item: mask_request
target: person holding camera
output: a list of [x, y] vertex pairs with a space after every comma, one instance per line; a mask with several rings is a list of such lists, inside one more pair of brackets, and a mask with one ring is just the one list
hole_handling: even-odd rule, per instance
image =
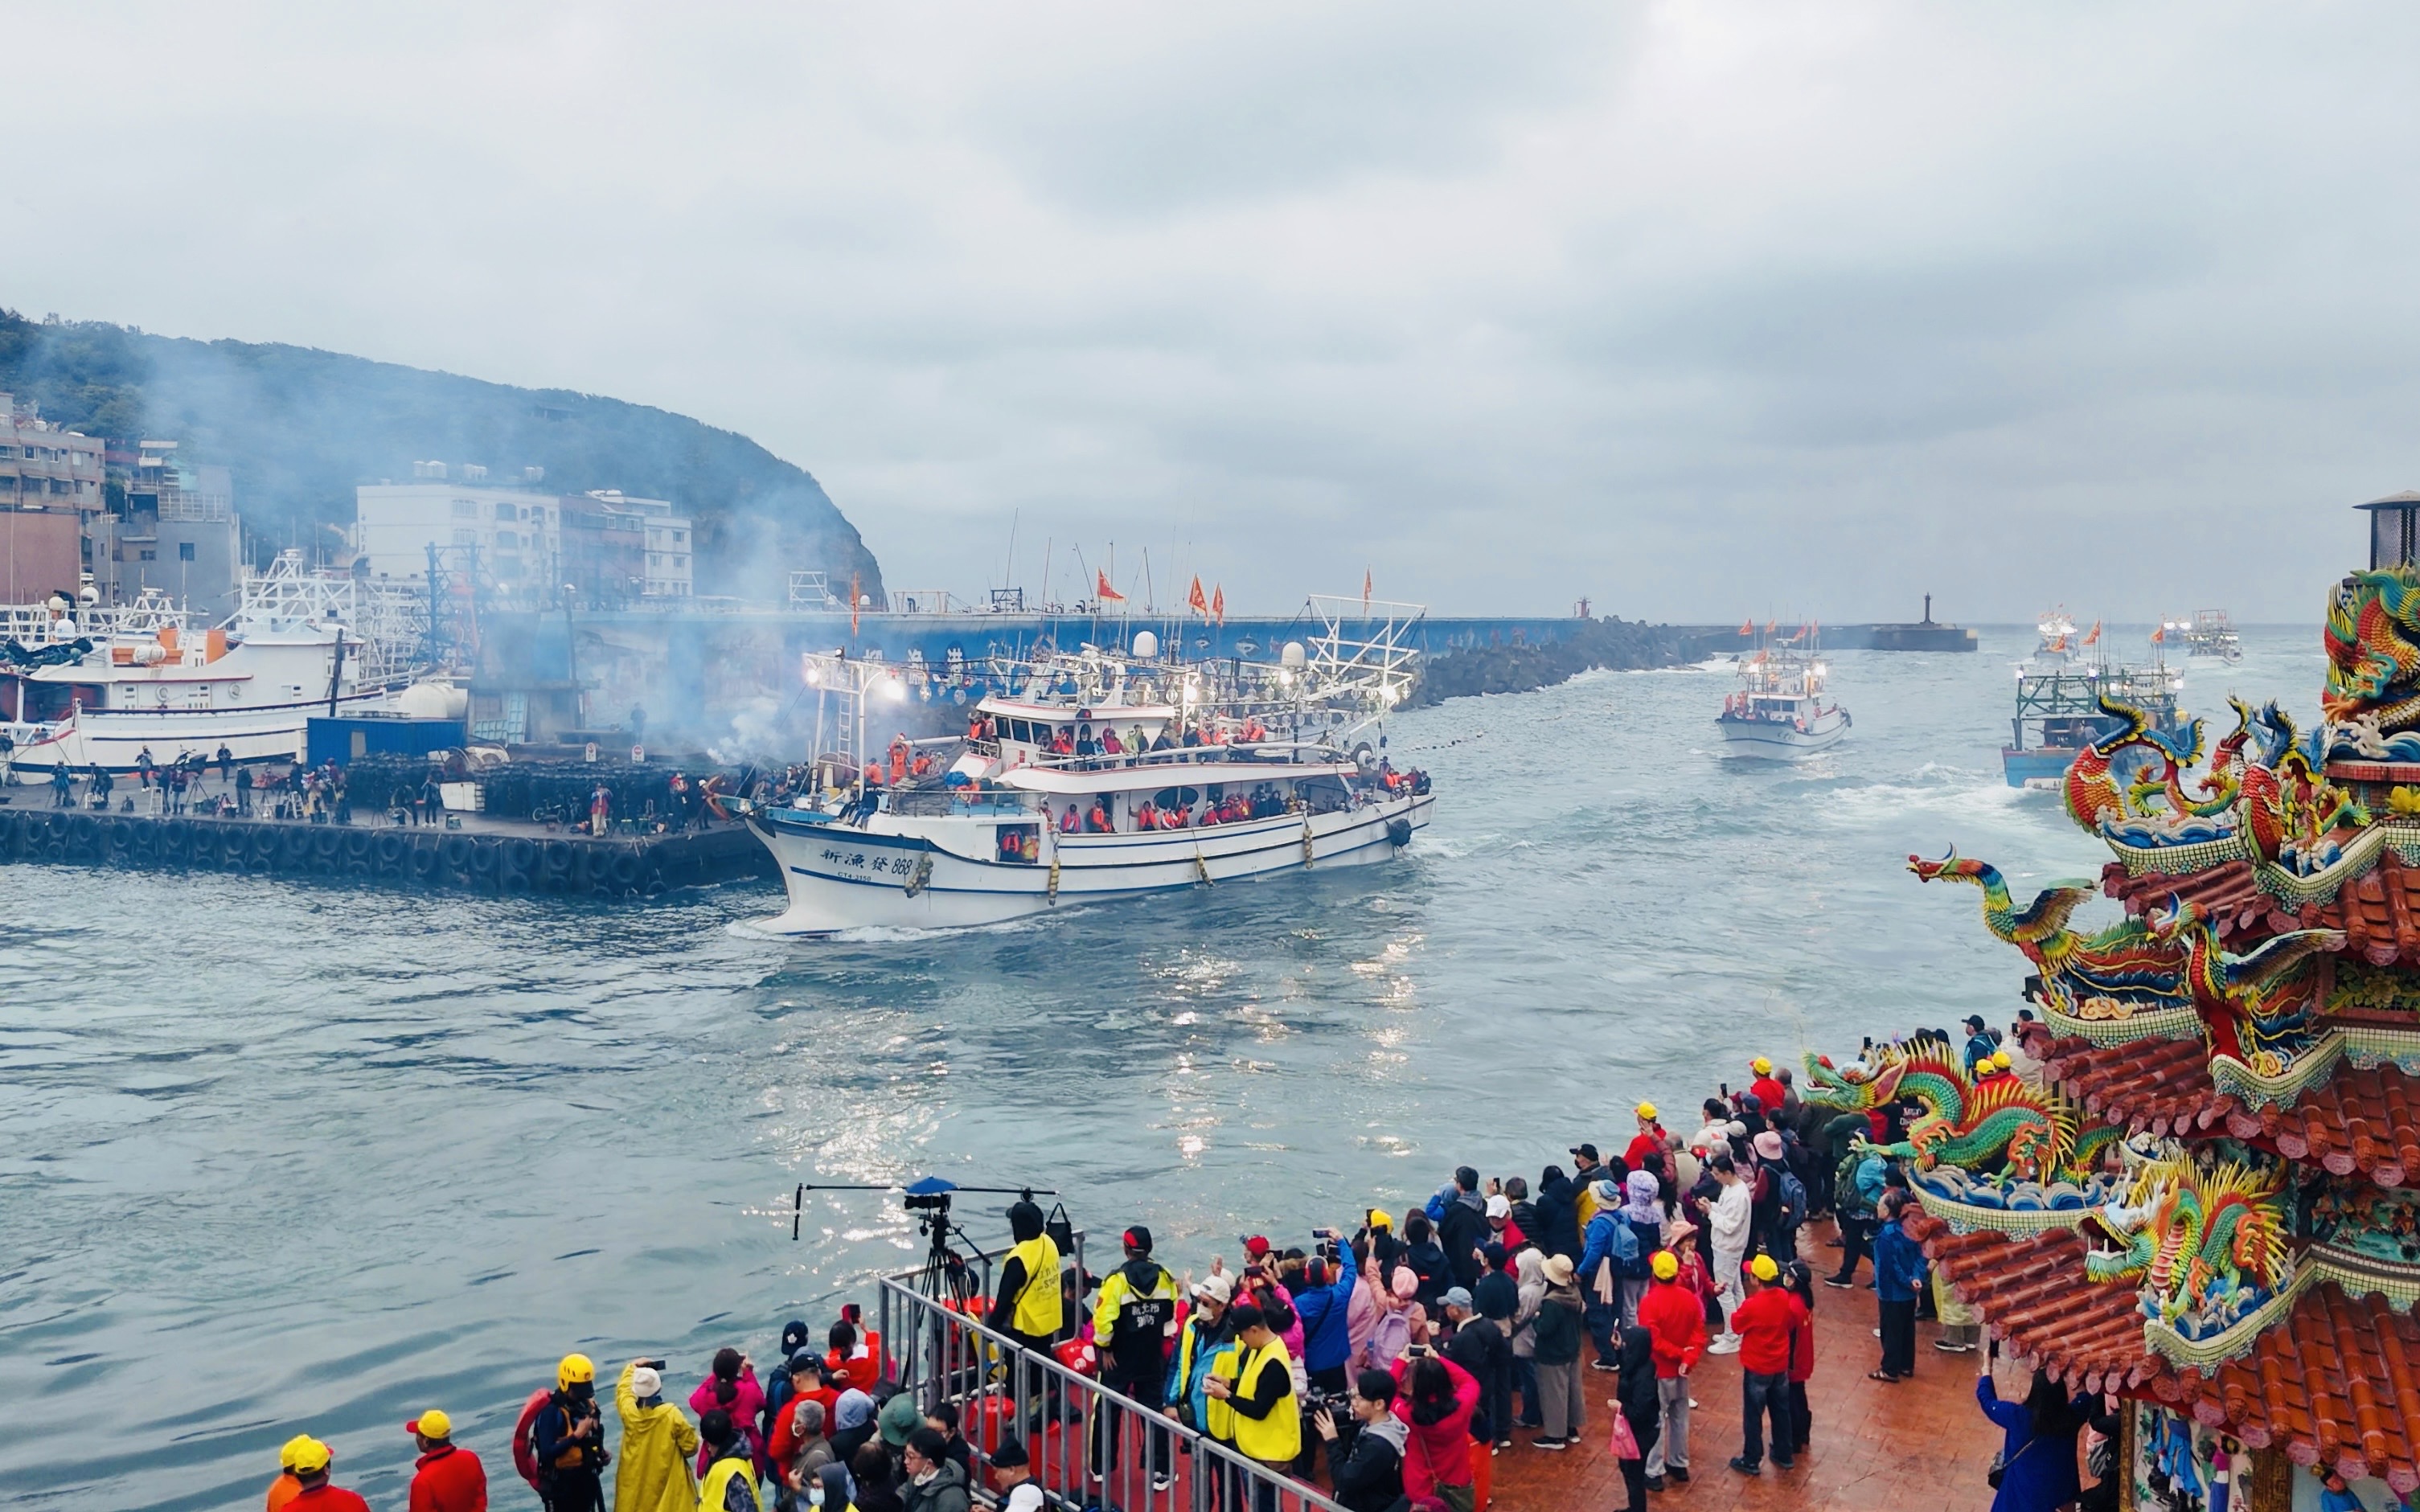
[[[1281, 1474], [1291, 1473], [1291, 1463], [1300, 1451], [1301, 1419], [1294, 1387], [1292, 1362], [1269, 1318], [1259, 1304], [1238, 1304], [1230, 1312], [1238, 1347], [1232, 1377], [1215, 1368], [1204, 1387], [1212, 1404], [1210, 1432], [1232, 1441], [1239, 1453]], [[1275, 1512], [1275, 1483], [1262, 1482], [1256, 1497], [1257, 1512]]]
[[621, 1449], [616, 1462], [614, 1505], [621, 1512], [694, 1512], [698, 1491], [691, 1462], [701, 1439], [678, 1407], [662, 1398], [661, 1361], [632, 1361], [624, 1366], [615, 1388], [615, 1404], [622, 1427]]
[[1403, 1461], [1409, 1426], [1392, 1412], [1397, 1389], [1392, 1376], [1386, 1371], [1365, 1370], [1357, 1375], [1348, 1405], [1348, 1423], [1340, 1427], [1330, 1407], [1324, 1399], [1311, 1414], [1312, 1428], [1326, 1444], [1333, 1499], [1352, 1512], [1387, 1512], [1404, 1498]]

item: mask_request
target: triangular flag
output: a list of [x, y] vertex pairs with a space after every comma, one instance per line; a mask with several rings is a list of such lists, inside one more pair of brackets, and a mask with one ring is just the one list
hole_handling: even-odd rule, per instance
[[1764, 632], [1769, 636], [1777, 634], [1777, 619], [1769, 621]]
[[2081, 643], [2084, 647], [2096, 644], [2101, 637], [2102, 629], [2102, 624], [2097, 619], [2090, 630], [2084, 638]]
[[1219, 625], [1223, 627], [1224, 614], [1223, 586], [1214, 588], [1210, 608], [1210, 612]]
[[1206, 617], [1209, 612], [1209, 606], [1197, 574], [1192, 579], [1187, 599], [1189, 610], [1202, 614]]
[[1365, 578], [1362, 596], [1362, 604], [1366, 614], [1372, 599], [1373, 582], [1371, 570], [1365, 567]]
[[1752, 621], [1744, 620], [1738, 633], [1745, 638], [1753, 634]]
[[850, 594], [851, 626], [852, 640], [857, 636], [859, 628], [861, 593], [859, 574], [852, 573]]
[[1112, 602], [1122, 604], [1125, 601], [1125, 596], [1114, 590], [1104, 570], [1096, 569], [1097, 597], [1104, 602]]
[[2164, 642], [2164, 625], [2154, 628], [2149, 638], [2151, 642], [2157, 644]]

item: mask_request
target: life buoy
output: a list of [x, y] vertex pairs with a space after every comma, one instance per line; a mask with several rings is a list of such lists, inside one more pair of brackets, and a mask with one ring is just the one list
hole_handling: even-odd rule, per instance
[[541, 1388], [534, 1392], [526, 1401], [518, 1418], [512, 1436], [512, 1456], [515, 1469], [534, 1490], [540, 1489], [540, 1472], [534, 1441], [535, 1420], [551, 1400], [551, 1393]]

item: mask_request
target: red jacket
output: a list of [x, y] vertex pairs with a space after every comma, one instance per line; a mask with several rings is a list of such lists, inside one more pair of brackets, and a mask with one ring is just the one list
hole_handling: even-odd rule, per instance
[[420, 1456], [410, 1489], [409, 1512], [486, 1512], [488, 1504], [487, 1487], [483, 1466], [475, 1454], [450, 1444]]
[[1652, 1281], [1638, 1304], [1638, 1323], [1651, 1333], [1656, 1374], [1659, 1379], [1674, 1379], [1701, 1357], [1707, 1341], [1701, 1297], [1676, 1279], [1670, 1282]]
[[1409, 1428], [1402, 1467], [1404, 1494], [1414, 1502], [1435, 1495], [1437, 1485], [1466, 1486], [1473, 1482], [1473, 1443], [1468, 1429], [1481, 1393], [1477, 1380], [1453, 1363], [1437, 1356], [1450, 1374], [1455, 1396], [1453, 1408], [1435, 1423], [1423, 1426], [1411, 1420], [1408, 1383], [1413, 1361], [1407, 1356], [1396, 1361], [1391, 1370], [1399, 1387], [1393, 1412]]
[[1658, 1123], [1652, 1131], [1642, 1131], [1635, 1136], [1627, 1148], [1624, 1158], [1628, 1169], [1655, 1168], [1660, 1165], [1667, 1149], [1663, 1129]]
[[1743, 1338], [1739, 1355], [1743, 1371], [1761, 1375], [1785, 1374], [1791, 1364], [1792, 1335], [1799, 1304], [1778, 1285], [1765, 1288], [1741, 1304], [1732, 1316], [1731, 1327]]
[[1768, 1122], [1778, 1126], [1785, 1100], [1785, 1092], [1779, 1082], [1769, 1074], [1753, 1080], [1749, 1091], [1759, 1099], [1760, 1109]]
[[303, 1512], [369, 1512], [366, 1502], [353, 1491], [324, 1483], [319, 1488], [303, 1489], [287, 1503], [287, 1507]]
[[1810, 1309], [1794, 1292], [1786, 1292], [1792, 1304], [1793, 1322], [1790, 1357], [1789, 1377], [1793, 1383], [1804, 1383], [1811, 1379], [1815, 1361], [1815, 1346]]

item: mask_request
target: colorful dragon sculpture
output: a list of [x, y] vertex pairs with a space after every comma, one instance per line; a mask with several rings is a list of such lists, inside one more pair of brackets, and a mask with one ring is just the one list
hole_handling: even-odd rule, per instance
[[1987, 926], [1998, 937], [2021, 949], [2040, 972], [2046, 988], [2064, 1011], [2082, 1017], [2118, 1017], [2149, 1011], [2188, 1006], [2193, 1001], [2183, 977], [2186, 957], [2179, 942], [2133, 918], [2087, 937], [2068, 929], [2069, 918], [2096, 890], [2084, 882], [2054, 883], [2023, 910], [2016, 907], [2000, 872], [1987, 863], [1958, 856], [1954, 851], [1936, 862], [1911, 855], [1907, 868], [1922, 881], [1953, 880], [1976, 885], [1984, 894], [1982, 912]]
[[[2107, 826], [2129, 822], [2176, 823], [2222, 817], [2233, 803], [2251, 712], [2238, 702], [2239, 726], [2221, 745], [2200, 793], [2188, 792], [2183, 777], [2203, 753], [2203, 723], [2195, 718], [2173, 733], [2159, 729], [2145, 710], [2104, 694], [2097, 700], [2102, 713], [2121, 722], [2116, 730], [2086, 747], [2070, 765], [2063, 789], [2070, 816], [2087, 832], [2102, 833]], [[2133, 759], [2135, 751], [2148, 752], [2148, 760]]]
[[2332, 595], [2322, 637], [2329, 666], [2320, 700], [2324, 717], [2334, 723], [2367, 722], [2388, 734], [2420, 727], [2420, 578], [2410, 565], [2350, 573], [2337, 585]]
[[2079, 1136], [2077, 1110], [2067, 1099], [2006, 1072], [1973, 1077], [1954, 1052], [1933, 1040], [1910, 1044], [1870, 1047], [1860, 1063], [1841, 1069], [1816, 1054], [1807, 1055], [1807, 1102], [1839, 1112], [1866, 1113], [1894, 1102], [1915, 1100], [1925, 1112], [1907, 1126], [1902, 1142], [1870, 1147], [1886, 1155], [1911, 1160], [1920, 1171], [1950, 1165], [1978, 1179], [2040, 1182], [2081, 1181], [2098, 1165], [2102, 1149], [2118, 1135], [2114, 1128], [2098, 1128]]
[[2184, 951], [2184, 980], [2215, 1049], [2240, 1057], [2263, 1075], [2280, 1074], [2307, 1040], [2318, 990], [2311, 963], [2317, 953], [2342, 949], [2346, 936], [2337, 930], [2303, 930], [2273, 936], [2243, 955], [2229, 954], [2222, 949], [2215, 928], [2195, 905], [2173, 899], [2169, 910], [2148, 922], [2157, 935], [2180, 942]]
[[2118, 1252], [2095, 1252], [2086, 1257], [2087, 1274], [2095, 1281], [2139, 1280], [2145, 1314], [2191, 1339], [2221, 1333], [2266, 1302], [2288, 1276], [2287, 1243], [2291, 1226], [2284, 1165], [2232, 1159], [2203, 1164], [2181, 1152], [2138, 1165], [2125, 1199], [2103, 1208], [2102, 1221], [2126, 1246]]

